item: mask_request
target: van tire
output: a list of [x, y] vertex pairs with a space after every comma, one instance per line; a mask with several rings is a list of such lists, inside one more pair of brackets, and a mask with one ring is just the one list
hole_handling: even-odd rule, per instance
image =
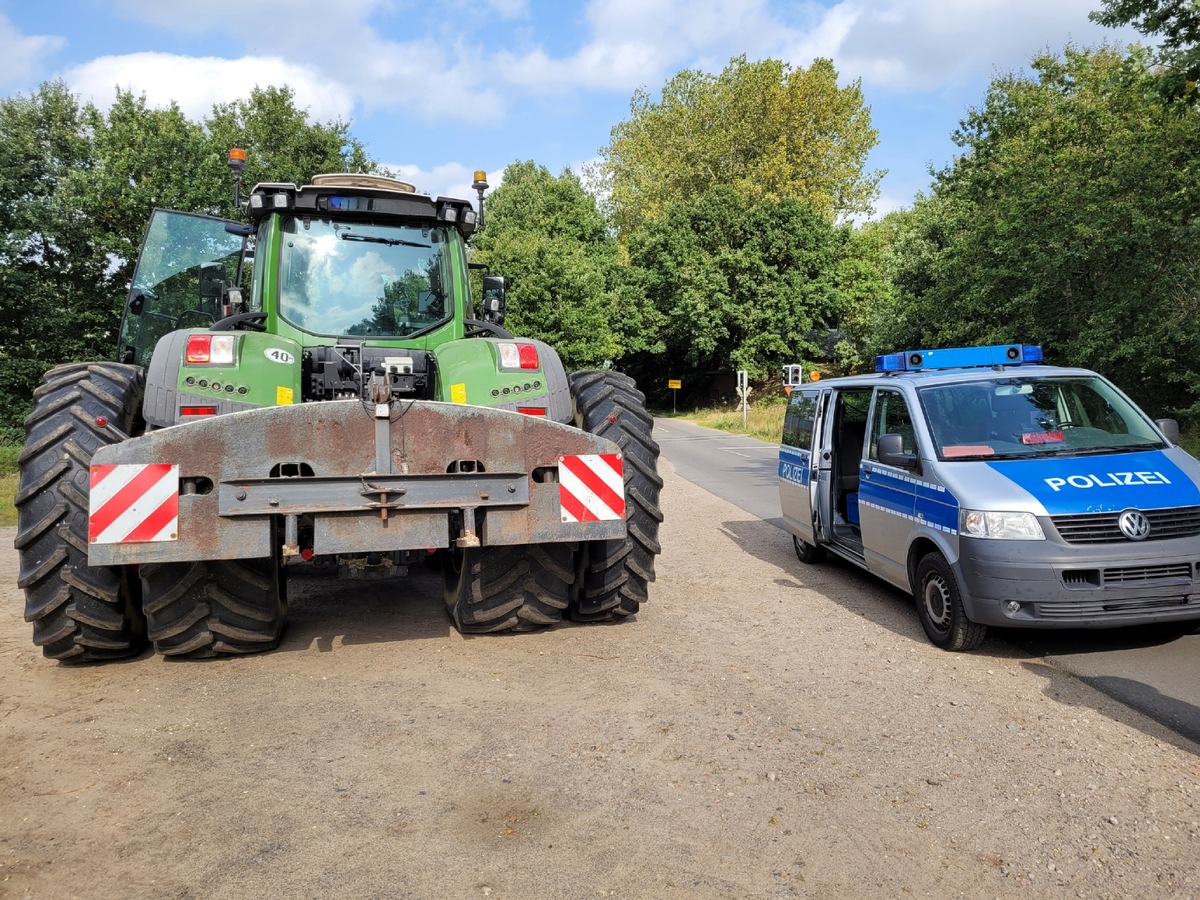
[[962, 603], [960, 586], [952, 568], [940, 552], [931, 552], [923, 557], [917, 567], [913, 593], [921, 623], [929, 639], [934, 645], [949, 651], [963, 652], [975, 649], [981, 645], [986, 635], [987, 626], [969, 620]]
[[802, 540], [797, 536], [793, 535], [793, 542], [796, 555], [801, 562], [807, 565], [817, 564], [823, 562], [825, 558], [825, 553], [824, 548], [816, 545], [810, 544]]

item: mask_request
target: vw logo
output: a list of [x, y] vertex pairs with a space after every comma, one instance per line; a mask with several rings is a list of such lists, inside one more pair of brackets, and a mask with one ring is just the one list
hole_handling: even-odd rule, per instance
[[1130, 509], [1122, 512], [1118, 519], [1118, 525], [1121, 532], [1130, 540], [1139, 541], [1148, 537], [1150, 533], [1150, 522], [1143, 512], [1135, 509]]

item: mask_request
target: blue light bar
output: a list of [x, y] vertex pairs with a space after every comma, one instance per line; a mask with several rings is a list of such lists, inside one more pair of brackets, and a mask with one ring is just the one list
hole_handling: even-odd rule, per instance
[[1010, 366], [1043, 361], [1041, 346], [1012, 344], [964, 348], [911, 350], [876, 357], [875, 371], [880, 372], [913, 371], [960, 368]]

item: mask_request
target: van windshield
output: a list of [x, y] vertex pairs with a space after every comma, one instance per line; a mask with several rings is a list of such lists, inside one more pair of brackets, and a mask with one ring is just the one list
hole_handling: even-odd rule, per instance
[[450, 310], [443, 288], [450, 283], [446, 232], [440, 228], [290, 219], [283, 223], [280, 269], [279, 313], [292, 324], [314, 334], [407, 337], [445, 321]]
[[1091, 376], [1048, 377], [1021, 377], [924, 387], [918, 391], [939, 458], [946, 460], [994, 458], [1024, 458], [1159, 449], [1166, 446], [1149, 419], [1102, 378]]

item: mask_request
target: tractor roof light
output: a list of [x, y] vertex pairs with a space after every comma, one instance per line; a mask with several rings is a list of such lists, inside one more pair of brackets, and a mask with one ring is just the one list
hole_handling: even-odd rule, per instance
[[228, 164], [235, 176], [240, 176], [245, 169], [247, 164], [247, 155], [244, 149], [235, 147], [230, 149], [228, 159]]

